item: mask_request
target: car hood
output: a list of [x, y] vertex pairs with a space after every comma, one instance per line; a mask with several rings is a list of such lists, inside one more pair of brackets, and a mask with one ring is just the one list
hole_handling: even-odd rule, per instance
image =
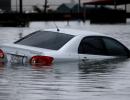
[[15, 54], [25, 56], [25, 55], [29, 56], [40, 55], [44, 55], [45, 52], [55, 52], [55, 50], [51, 50], [47, 49], [34, 47], [22, 45], [16, 44], [4, 44], [0, 46], [0, 47], [5, 53], [10, 54]]

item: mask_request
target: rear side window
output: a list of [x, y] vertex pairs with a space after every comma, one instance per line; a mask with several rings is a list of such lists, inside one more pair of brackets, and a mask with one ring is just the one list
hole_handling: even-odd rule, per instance
[[79, 47], [78, 52], [78, 53], [85, 54], [90, 54], [101, 55], [105, 55], [105, 50], [104, 45], [101, 39], [102, 38], [94, 37], [90, 37], [92, 36], [88, 37], [87, 37], [82, 40]]
[[18, 41], [14, 42], [17, 44], [19, 44], [26, 45], [36, 47], [48, 49], [57, 50], [59, 49], [66, 44], [69, 40], [73, 38], [75, 36], [71, 35], [62, 33], [53, 32], [45, 31], [38, 31], [36, 32], [31, 34]]
[[108, 55], [113, 56], [127, 56], [128, 54], [128, 52], [126, 48], [119, 42], [115, 40], [110, 38], [104, 37], [103, 39], [105, 46], [107, 50]]

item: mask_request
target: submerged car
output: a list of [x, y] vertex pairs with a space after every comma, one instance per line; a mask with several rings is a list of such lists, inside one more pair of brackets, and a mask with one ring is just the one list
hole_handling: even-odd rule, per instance
[[29, 63], [32, 65], [37, 65], [35, 64], [43, 65], [47, 66], [57, 62], [76, 61], [81, 61], [96, 60], [114, 58], [119, 57], [124, 58], [128, 58], [130, 57], [130, 53], [129, 49], [117, 40], [109, 36], [102, 34], [94, 32], [77, 30], [73, 29], [59, 29], [61, 30], [53, 29], [47, 29], [43, 31], [41, 30], [32, 33], [13, 43], [14, 44], [4, 44], [0, 46], [0, 61], [6, 62], [17, 63]]

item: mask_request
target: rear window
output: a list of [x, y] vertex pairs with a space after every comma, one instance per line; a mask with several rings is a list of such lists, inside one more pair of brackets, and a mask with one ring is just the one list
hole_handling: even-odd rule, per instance
[[25, 37], [15, 42], [16, 44], [20, 44], [25, 45], [36, 47], [48, 49], [57, 50], [59, 49], [66, 44], [69, 40], [73, 38], [75, 36], [71, 35], [62, 33], [53, 32], [45, 31], [38, 31], [33, 33], [29, 35], [28, 35]]

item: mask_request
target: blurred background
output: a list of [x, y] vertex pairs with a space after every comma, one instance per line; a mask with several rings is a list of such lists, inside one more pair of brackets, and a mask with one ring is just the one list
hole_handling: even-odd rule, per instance
[[66, 1], [60, 0], [0, 0], [0, 25], [3, 26], [19, 26], [19, 25], [23, 26], [27, 26], [30, 21], [52, 21], [57, 20], [55, 21], [72, 20], [81, 20], [85, 22], [86, 20], [90, 20], [91, 23], [127, 23], [127, 19], [130, 18], [130, 1], [128, 0], [64, 0]]

